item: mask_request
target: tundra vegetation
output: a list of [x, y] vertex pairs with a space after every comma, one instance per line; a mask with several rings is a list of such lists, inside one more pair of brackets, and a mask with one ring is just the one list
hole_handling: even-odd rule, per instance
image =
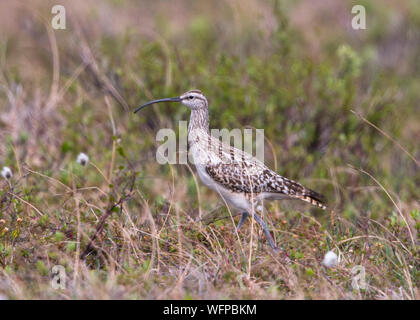
[[[4, 299], [414, 299], [419, 299], [420, 155], [420, 6], [418, 0], [393, 0], [359, 1], [366, 9], [366, 30], [352, 30], [352, 1], [260, 1], [252, 0], [196, 1], [133, 1], [125, 0], [89, 1], [60, 1], [66, 10], [66, 29], [51, 29], [53, 1], [0, 1], [0, 166], [9, 167], [13, 176], [0, 179], [0, 297]], [[265, 129], [265, 163], [276, 171], [326, 195], [329, 207], [326, 212], [292, 200], [266, 204], [265, 218], [278, 244], [283, 247], [291, 260], [271, 251], [260, 228], [249, 220], [237, 235], [234, 230], [239, 217], [228, 211], [219, 196], [199, 183], [193, 167], [183, 164], [160, 165], [156, 160], [156, 134], [161, 127], [177, 130], [178, 121], [188, 119], [189, 111], [180, 105], [160, 104], [134, 115], [131, 110], [150, 99], [175, 96], [192, 88], [201, 89], [209, 99], [211, 128]], [[53, 266], [63, 265], [66, 276], [64, 288], [51, 285]], [[328, 269], [322, 264], [325, 254], [330, 250], [338, 255], [338, 264]], [[366, 286], [355, 286], [353, 270], [365, 270]], [[81, 152], [88, 156], [84, 164], [75, 160]]]

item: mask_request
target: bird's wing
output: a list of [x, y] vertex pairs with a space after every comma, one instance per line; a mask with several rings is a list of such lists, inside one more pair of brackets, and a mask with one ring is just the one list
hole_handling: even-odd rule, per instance
[[209, 136], [209, 139], [207, 147], [213, 160], [207, 162], [205, 170], [217, 183], [234, 192], [242, 192], [250, 194], [271, 193], [302, 200], [323, 209], [326, 209], [324, 197], [316, 192], [305, 187], [299, 183], [281, 176], [275, 172], [271, 170], [255, 157], [243, 151], [223, 143], [219, 140]]
[[326, 208], [323, 196], [309, 189], [294, 181], [281, 176], [260, 163], [254, 163], [246, 161], [237, 161], [233, 160], [228, 163], [206, 164], [206, 171], [217, 183], [234, 192], [242, 192], [250, 194], [270, 193], [283, 195], [288, 197], [302, 200], [323, 209]]

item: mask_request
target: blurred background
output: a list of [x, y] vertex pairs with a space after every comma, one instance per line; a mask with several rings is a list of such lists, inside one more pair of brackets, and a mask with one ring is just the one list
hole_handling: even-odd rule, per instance
[[[7, 280], [0, 282], [0, 293], [7, 298], [57, 297], [57, 292], [49, 288], [48, 276], [51, 265], [65, 264], [70, 283], [62, 298], [349, 298], [418, 298], [418, 230], [420, 226], [420, 5], [417, 0], [335, 1], [331, 0], [269, 1], [245, 0], [205, 1], [81, 1], [60, 1], [66, 10], [66, 30], [53, 30], [51, 25], [53, 1], [0, 1], [0, 166], [10, 167], [14, 178], [0, 180], [0, 230], [0, 269]], [[218, 196], [196, 182], [193, 169], [183, 165], [161, 166], [155, 160], [157, 130], [164, 127], [177, 130], [179, 120], [188, 120], [189, 110], [178, 105], [158, 105], [134, 115], [133, 109], [148, 100], [178, 95], [193, 88], [202, 90], [210, 102], [211, 128], [261, 128], [265, 130], [265, 163], [280, 174], [299, 181], [327, 197], [330, 209], [325, 213], [294, 202], [272, 203], [267, 208], [270, 227], [296, 262], [295, 268], [271, 266], [270, 257], [256, 241], [251, 259], [231, 258], [240, 241], [249, 246], [250, 231], [234, 237], [232, 219], [211, 220], [229, 214]], [[354, 264], [364, 264], [369, 271], [372, 291], [355, 293], [350, 287], [349, 271]], [[318, 262], [328, 249], [334, 249], [342, 254], [342, 269], [332, 273], [334, 285], [325, 280]], [[96, 241], [96, 251], [83, 262], [76, 259], [86, 246], [100, 218], [110, 210], [115, 212]], [[366, 7], [366, 30], [353, 30], [351, 8], [356, 4]], [[80, 151], [88, 154], [91, 163], [85, 167], [75, 162]], [[187, 277], [179, 272], [189, 266]]]

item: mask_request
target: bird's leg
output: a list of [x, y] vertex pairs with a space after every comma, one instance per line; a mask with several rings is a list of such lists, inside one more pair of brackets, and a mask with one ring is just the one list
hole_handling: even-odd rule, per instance
[[240, 220], [236, 229], [238, 231], [246, 220], [249, 214], [247, 213], [249, 212], [244, 212], [243, 211], [242, 216]]
[[255, 214], [253, 215], [255, 219], [258, 223], [263, 229], [266, 237], [269, 242], [270, 245], [273, 250], [277, 251], [279, 250], [275, 244], [275, 243], [270, 233], [266, 224], [257, 213], [253, 213]]

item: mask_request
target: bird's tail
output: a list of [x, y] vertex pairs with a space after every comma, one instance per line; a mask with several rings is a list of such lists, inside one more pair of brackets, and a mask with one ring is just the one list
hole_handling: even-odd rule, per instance
[[300, 194], [296, 194], [296, 198], [297, 198], [320, 208], [324, 210], [326, 209], [326, 201], [324, 196], [312, 190], [305, 188], [304, 188]]

